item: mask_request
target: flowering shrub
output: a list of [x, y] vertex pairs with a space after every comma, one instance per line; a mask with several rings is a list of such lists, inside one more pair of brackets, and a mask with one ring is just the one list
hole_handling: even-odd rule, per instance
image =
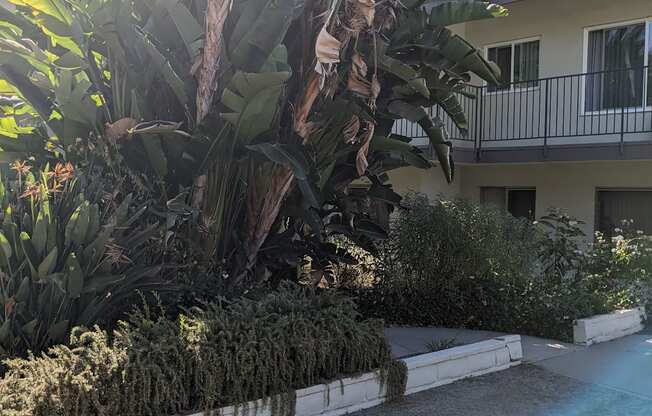
[[614, 228], [614, 236], [609, 237], [597, 231], [592, 249], [587, 253], [587, 259], [583, 271], [588, 282], [594, 290], [606, 293], [610, 308], [622, 308], [650, 304], [652, 299], [652, 236], [645, 235], [643, 231], [635, 229], [635, 223], [631, 220], [623, 220], [621, 228]]

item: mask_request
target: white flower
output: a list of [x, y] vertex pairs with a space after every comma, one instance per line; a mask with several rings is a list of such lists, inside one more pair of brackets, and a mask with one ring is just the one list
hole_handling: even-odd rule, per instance
[[614, 231], [614, 232], [619, 233], [623, 232], [621, 231], [623, 230], [619, 228], [615, 228]]
[[573, 220], [569, 221], [569, 225], [574, 226], [575, 226], [579, 223], [576, 221], [571, 221]]
[[638, 235], [642, 235], [645, 233], [641, 230], [637, 230], [636, 232]]

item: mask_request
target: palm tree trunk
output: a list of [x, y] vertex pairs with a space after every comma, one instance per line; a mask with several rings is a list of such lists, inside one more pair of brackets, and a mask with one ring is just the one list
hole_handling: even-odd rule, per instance
[[[202, 59], [198, 74], [198, 86], [196, 96], [196, 105], [197, 109], [196, 120], [198, 125], [209, 114], [215, 94], [219, 87], [219, 74], [224, 71], [221, 67], [224, 45], [223, 30], [230, 8], [231, 0], [208, 0], [205, 21], [205, 37], [203, 46]], [[195, 178], [191, 206], [196, 209], [201, 210], [205, 199], [207, 178], [205, 173]]]

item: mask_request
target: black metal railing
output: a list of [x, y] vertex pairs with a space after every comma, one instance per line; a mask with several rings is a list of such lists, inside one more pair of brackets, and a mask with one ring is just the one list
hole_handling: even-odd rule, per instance
[[[573, 142], [562, 138], [602, 136], [613, 136], [613, 140], [623, 143], [627, 135], [652, 132], [652, 70], [644, 67], [621, 69], [551, 77], [513, 83], [501, 86], [469, 86], [467, 91], [473, 94], [475, 99], [459, 94], [458, 98], [466, 113], [469, 127], [467, 136], [462, 135], [453, 122], [439, 107], [430, 110], [432, 116], [438, 116], [442, 119], [451, 139], [472, 142], [477, 149], [497, 143], [520, 145], [540, 145], [544, 147], [553, 144], [561, 144]], [[402, 119], [393, 130], [397, 133], [415, 138], [425, 137], [424, 132], [415, 124]]]

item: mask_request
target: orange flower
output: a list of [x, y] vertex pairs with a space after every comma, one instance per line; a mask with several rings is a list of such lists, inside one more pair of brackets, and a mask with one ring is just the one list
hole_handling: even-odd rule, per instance
[[31, 170], [31, 166], [26, 164], [28, 162], [16, 160], [15, 162], [11, 164], [11, 169], [16, 171], [17, 172], [22, 175], [27, 174]]
[[70, 179], [74, 176], [74, 169], [71, 163], [67, 162], [65, 165], [61, 163], [57, 163], [53, 171], [47, 173], [48, 177], [53, 177], [62, 182], [64, 182]]
[[40, 193], [40, 186], [37, 184], [32, 184], [27, 186], [26, 190], [20, 196], [20, 198], [23, 198], [32, 197], [36, 199], [39, 197]]

